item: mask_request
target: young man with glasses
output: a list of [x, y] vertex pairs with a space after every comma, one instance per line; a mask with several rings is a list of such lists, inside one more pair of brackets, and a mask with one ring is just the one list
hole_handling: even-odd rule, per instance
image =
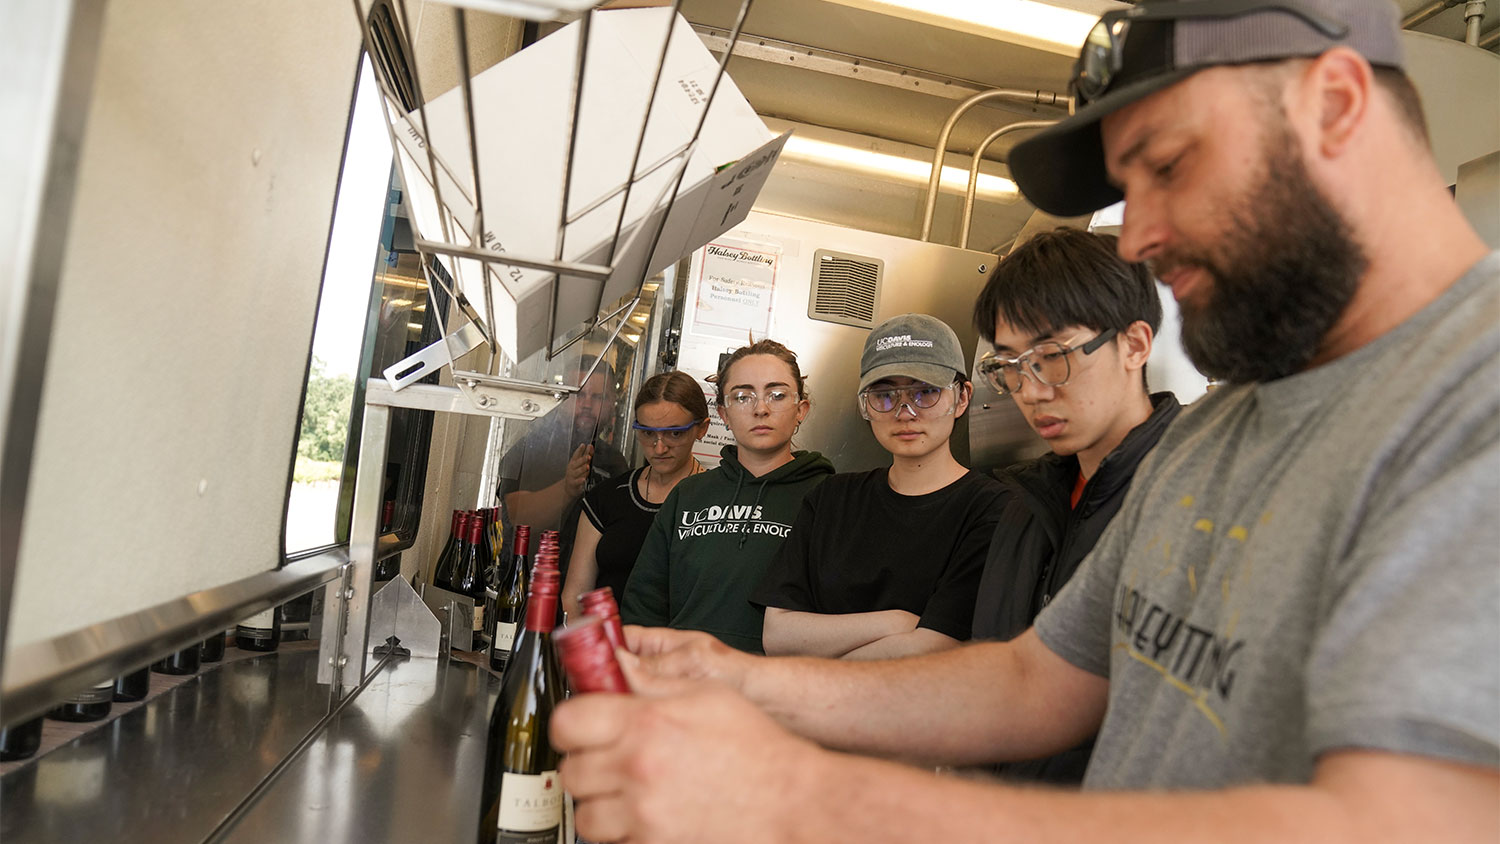
[[[1022, 191], [1046, 212], [1070, 216], [1125, 198], [1121, 257], [1148, 261], [1182, 306], [1184, 346], [1201, 371], [1226, 382], [1173, 424], [1137, 472], [1123, 507], [1077, 573], [1022, 636], [905, 660], [859, 663], [806, 659], [749, 659], [675, 631], [626, 631], [643, 664], [626, 659], [638, 696], [584, 696], [561, 707], [552, 720], [554, 744], [570, 754], [560, 773], [579, 802], [580, 830], [591, 838], [644, 841], [1494, 841], [1500, 826], [1500, 673], [1496, 669], [1500, 597], [1500, 263], [1458, 209], [1428, 147], [1413, 89], [1403, 73], [1398, 9], [1386, 0], [1148, 0], [1104, 21], [1080, 60], [1077, 113], [1015, 146], [1008, 161]], [[1066, 748], [1099, 731], [1082, 793], [955, 782], [909, 768], [818, 748], [964, 763], [1033, 758]]]
[[832, 476], [805, 498], [790, 537], [781, 547], [751, 601], [765, 610], [763, 642], [768, 655], [802, 654], [853, 659], [878, 659], [944, 650], [968, 639], [979, 577], [995, 522], [999, 484], [984, 474], [969, 470], [952, 457], [950, 441], [956, 420], [966, 412], [972, 393], [959, 340], [948, 324], [925, 314], [907, 314], [884, 321], [867, 335], [860, 364], [859, 411], [892, 459], [890, 467]]
[[[1007, 641], [1023, 634], [1076, 570], [1120, 508], [1137, 468], [1182, 408], [1171, 393], [1149, 394], [1145, 370], [1163, 314], [1155, 283], [1144, 265], [1126, 263], [1116, 253], [1116, 239], [1071, 228], [1036, 234], [1000, 261], [976, 303], [974, 325], [995, 350], [981, 358], [976, 369], [1000, 394], [1011, 396], [1031, 427], [1048, 443], [1053, 453], [1006, 468], [998, 477], [1006, 490], [975, 603], [973, 638]], [[1082, 780], [1092, 741], [1059, 754], [1000, 766], [999, 772], [1008, 778], [1074, 785]]]

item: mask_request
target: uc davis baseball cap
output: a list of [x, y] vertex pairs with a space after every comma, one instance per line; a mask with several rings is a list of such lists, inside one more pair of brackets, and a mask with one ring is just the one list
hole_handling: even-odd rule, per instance
[[897, 316], [887, 320], [872, 330], [866, 340], [861, 359], [859, 390], [863, 390], [871, 384], [884, 378], [903, 376], [939, 386], [946, 386], [967, 371], [963, 351], [954, 330], [941, 320], [928, 315], [915, 313]]

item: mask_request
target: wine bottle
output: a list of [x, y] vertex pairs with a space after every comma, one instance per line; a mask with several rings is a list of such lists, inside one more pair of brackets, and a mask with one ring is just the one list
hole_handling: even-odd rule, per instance
[[482, 551], [480, 556], [484, 568], [487, 569], [494, 565], [497, 547], [492, 530], [498, 508], [488, 508], [481, 508], [477, 511], [481, 525], [481, 543]]
[[578, 693], [601, 692], [628, 693], [629, 688], [609, 639], [606, 622], [597, 616], [585, 615], [581, 620], [559, 631], [555, 638], [559, 655], [571, 689]]
[[550, 743], [548, 732], [551, 715], [562, 696], [560, 671], [551, 640], [559, 585], [554, 577], [532, 579], [524, 628], [491, 718], [483, 783], [478, 841], [482, 844], [556, 844], [562, 832], [564, 795], [557, 776], [559, 756]]
[[490, 517], [487, 529], [489, 530], [491, 544], [490, 548], [493, 564], [500, 567], [504, 560], [504, 540], [505, 534], [503, 509], [502, 505], [490, 508]]
[[212, 635], [202, 643], [200, 651], [200, 662], [205, 663], [221, 661], [225, 655], [226, 647], [224, 631], [221, 630]]
[[152, 665], [152, 670], [158, 673], [173, 675], [190, 675], [196, 673], [200, 666], [200, 644], [195, 644], [190, 647], [174, 653]]
[[622, 625], [617, 604], [611, 587], [605, 586], [587, 592], [580, 596], [580, 604], [585, 615], [598, 617], [604, 622], [604, 632], [612, 648], [626, 648]]
[[281, 632], [281, 620], [279, 607], [275, 607], [257, 614], [241, 622], [236, 628], [235, 638], [236, 646], [243, 650], [266, 652], [274, 651], [278, 648]]
[[527, 570], [530, 528], [525, 525], [517, 525], [513, 545], [515, 551], [497, 592], [496, 604], [494, 612], [495, 627], [492, 637], [489, 661], [491, 670], [504, 673], [516, 643], [516, 633], [526, 601]]
[[485, 554], [484, 541], [485, 528], [483, 520], [477, 513], [466, 522], [466, 531], [462, 546], [461, 557], [455, 569], [451, 591], [467, 595], [474, 599], [474, 606], [472, 630], [476, 650], [479, 646], [480, 637], [484, 630], [485, 589], [483, 576], [486, 569], [483, 559]]
[[0, 762], [15, 761], [28, 758], [36, 753], [41, 745], [43, 718], [39, 717], [10, 727], [0, 728]]
[[133, 702], [145, 699], [149, 693], [151, 667], [147, 666], [136, 671], [117, 678], [113, 690], [113, 700], [117, 702]]
[[111, 709], [115, 684], [115, 679], [109, 679], [74, 695], [52, 710], [46, 715], [56, 720], [77, 722], [96, 721], [107, 717]]
[[450, 537], [438, 557], [434, 565], [432, 575], [432, 584], [441, 588], [448, 589], [451, 582], [452, 573], [457, 556], [464, 527], [463, 523], [466, 518], [466, 510], [453, 510], [450, 528]]

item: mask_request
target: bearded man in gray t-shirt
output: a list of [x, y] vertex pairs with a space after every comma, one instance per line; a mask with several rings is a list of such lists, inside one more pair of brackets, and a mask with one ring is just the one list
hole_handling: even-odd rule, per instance
[[[1181, 305], [1184, 345], [1198, 367], [1224, 384], [1181, 416], [1141, 466], [1121, 510], [1073, 579], [1021, 637], [909, 659], [859, 664], [749, 657], [680, 631], [627, 630], [634, 656], [622, 656], [637, 696], [583, 695], [561, 706], [551, 725], [584, 836], [642, 841], [1494, 841], [1500, 830], [1500, 329], [1500, 254], [1490, 254], [1453, 202], [1428, 150], [1419, 101], [1403, 70], [1397, 9], [1385, 0], [1149, 0], [1103, 17], [1075, 67], [1076, 114], [1013, 148], [1009, 166], [1026, 196], [1046, 212], [1069, 217], [1127, 199], [1119, 250], [1128, 261], [1148, 261]], [[1033, 758], [1068, 747], [1099, 730], [1083, 794], [961, 781], [857, 754], [960, 765]]]

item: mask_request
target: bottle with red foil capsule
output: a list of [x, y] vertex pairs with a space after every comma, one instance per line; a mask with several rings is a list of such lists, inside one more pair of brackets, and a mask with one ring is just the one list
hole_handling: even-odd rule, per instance
[[526, 604], [530, 527], [525, 525], [519, 525], [515, 528], [514, 553], [498, 588], [494, 613], [494, 623], [489, 660], [491, 670], [502, 673], [506, 670], [517, 640], [517, 629], [524, 616], [524, 608]]
[[576, 693], [604, 692], [627, 693], [629, 688], [607, 633], [608, 625], [602, 618], [586, 614], [579, 622], [571, 624], [557, 633], [555, 640], [570, 687]]
[[482, 844], [556, 844], [564, 830], [564, 794], [557, 776], [559, 756], [550, 744], [548, 733], [551, 715], [563, 697], [561, 672], [552, 641], [559, 584], [555, 576], [544, 572], [531, 581], [524, 627], [491, 717], [484, 774], [478, 841]]
[[451, 582], [460, 551], [468, 517], [467, 510], [454, 510], [452, 518], [449, 538], [435, 563], [432, 574], [432, 584], [444, 589], [451, 589]]
[[475, 645], [474, 650], [481, 650], [480, 639], [484, 629], [485, 591], [484, 580], [485, 562], [484, 535], [485, 527], [483, 519], [477, 514], [473, 514], [466, 522], [461, 555], [454, 569], [450, 590], [470, 597], [475, 601], [472, 619], [472, 632]]
[[580, 596], [580, 604], [585, 615], [599, 617], [604, 624], [604, 631], [612, 648], [626, 648], [625, 640], [618, 607], [611, 587], [605, 586], [587, 592]]

